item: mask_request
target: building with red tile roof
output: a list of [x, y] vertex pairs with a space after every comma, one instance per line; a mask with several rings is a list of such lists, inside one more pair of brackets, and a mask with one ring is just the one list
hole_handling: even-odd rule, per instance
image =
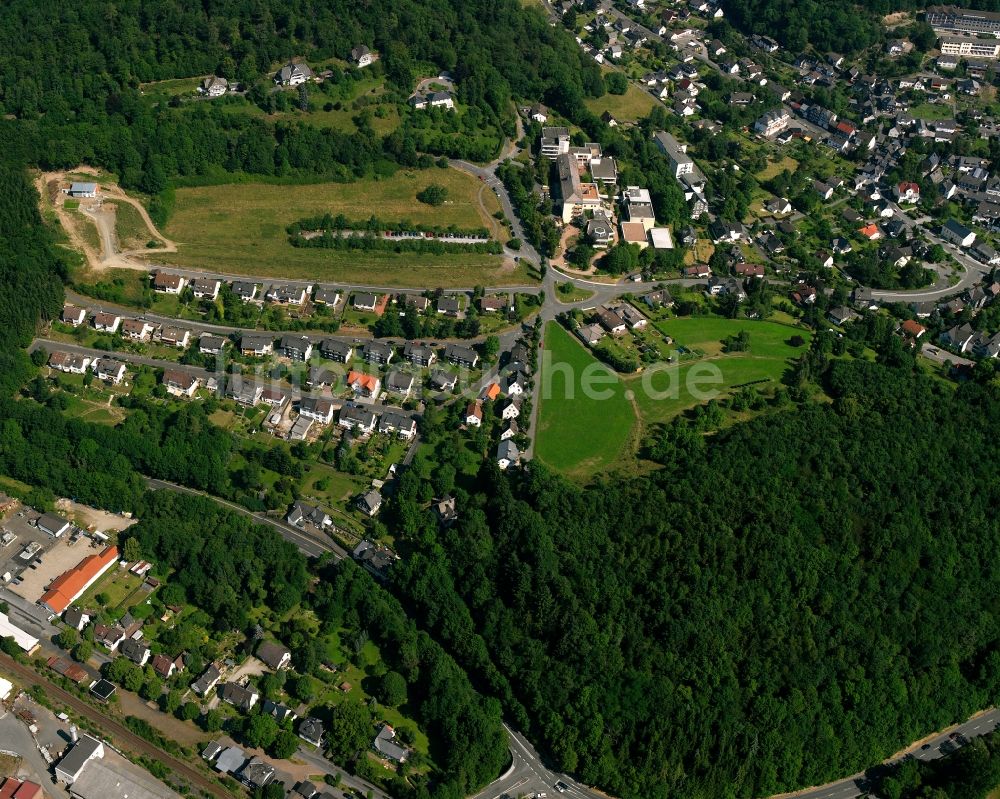
[[76, 566], [53, 580], [48, 589], [38, 602], [54, 614], [61, 614], [117, 561], [118, 551], [116, 546], [109, 546], [99, 554], [86, 557]]

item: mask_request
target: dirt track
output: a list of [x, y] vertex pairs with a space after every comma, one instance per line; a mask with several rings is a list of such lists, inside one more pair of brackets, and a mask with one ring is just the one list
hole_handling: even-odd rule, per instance
[[[44, 203], [51, 207], [70, 240], [72, 247], [82, 253], [91, 269], [123, 268], [147, 271], [150, 267], [144, 257], [164, 253], [177, 252], [176, 244], [167, 238], [156, 228], [143, 205], [137, 200], [129, 196], [115, 184], [100, 183], [99, 198], [81, 200], [79, 208], [81, 213], [93, 222], [101, 241], [101, 251], [97, 252], [82, 234], [78, 226], [85, 223], [65, 208], [65, 196], [61, 191], [68, 181], [67, 171], [42, 173], [36, 180], [36, 187]], [[137, 210], [148, 229], [150, 238], [163, 242], [161, 247], [120, 251], [116, 231], [116, 203], [127, 203]], [[82, 166], [70, 171], [98, 176], [97, 170]]]

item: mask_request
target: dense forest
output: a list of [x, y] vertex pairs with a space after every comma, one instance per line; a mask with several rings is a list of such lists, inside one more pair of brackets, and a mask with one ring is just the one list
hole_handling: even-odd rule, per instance
[[524, 11], [516, 0], [377, 0], [365, 4], [336, 0], [222, 0], [208, 4], [187, 0], [127, 1], [110, 6], [100, 0], [40, 6], [24, 0], [0, 5], [0, 113], [14, 116], [0, 126], [5, 152], [45, 167], [70, 167], [85, 161], [117, 172], [123, 185], [157, 194], [172, 175], [207, 175], [222, 169], [261, 175], [320, 174], [344, 180], [380, 169], [379, 163], [415, 157], [415, 146], [390, 135], [384, 142], [368, 127], [349, 134], [290, 121], [271, 121], [231, 109], [226, 103], [196, 103], [187, 107], [154, 106], [141, 98], [140, 82], [213, 73], [246, 83], [270, 79], [274, 66], [295, 56], [315, 60], [347, 57], [352, 47], [365, 43], [381, 53], [380, 65], [392, 85], [405, 96], [427, 70], [450, 70], [458, 81], [460, 103], [474, 108], [480, 119], [513, 133], [513, 97], [539, 97], [573, 117], [588, 117], [582, 98], [604, 90], [598, 66], [584, 56], [564, 30], [549, 27], [541, 13]]
[[[835, 51], [848, 54], [875, 45], [884, 35], [880, 22], [882, 16], [898, 11], [922, 12], [931, 3], [921, 0], [865, 0], [861, 3], [850, 0], [725, 0], [723, 5], [727, 16], [735, 26], [745, 31], [771, 35], [792, 51], [801, 52], [810, 44], [821, 52]], [[968, 0], [959, 4], [964, 7], [995, 11], [1000, 10], [999, 0]]]
[[873, 363], [834, 361], [822, 378], [833, 401], [766, 416], [705, 439], [696, 434], [661, 471], [643, 479], [613, 479], [583, 490], [533, 466], [512, 480], [487, 464], [457, 526], [441, 532], [413, 520], [414, 507], [400, 509], [421, 546], [395, 569], [395, 588], [483, 685], [504, 699], [511, 714], [554, 755], [557, 765], [624, 797], [761, 795], [827, 780], [866, 767], [913, 739], [1000, 699], [1000, 624], [992, 608], [1000, 577], [998, 482], [975, 475], [992, 475], [1000, 465], [991, 433], [1000, 417], [997, 389], [970, 383], [955, 390], [931, 378]]

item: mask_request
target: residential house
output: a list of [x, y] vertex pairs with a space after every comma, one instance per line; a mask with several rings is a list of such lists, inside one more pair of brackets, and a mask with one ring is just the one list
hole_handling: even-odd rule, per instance
[[953, 219], [949, 219], [943, 226], [941, 230], [941, 237], [961, 247], [971, 247], [976, 238], [976, 234], [971, 230]]
[[309, 419], [324, 424], [328, 424], [332, 421], [334, 409], [333, 403], [325, 399], [313, 397], [304, 397], [300, 400], [299, 415]]
[[399, 764], [405, 762], [409, 756], [409, 750], [395, 741], [395, 730], [388, 723], [383, 723], [376, 736], [373, 742], [373, 748], [378, 754], [395, 763]]
[[944, 345], [952, 348], [956, 350], [960, 353], [964, 353], [968, 350], [976, 332], [967, 322], [966, 324], [955, 326], [950, 329], [943, 332], [940, 337], [940, 342]]
[[233, 682], [226, 682], [218, 686], [217, 693], [221, 700], [236, 707], [244, 712], [248, 711], [256, 704], [260, 697], [259, 692], [251, 685], [244, 686]]
[[163, 375], [162, 382], [168, 393], [174, 396], [192, 398], [200, 385], [200, 380], [196, 376], [180, 370], [174, 369], [165, 369]]
[[221, 281], [213, 278], [198, 277], [192, 281], [191, 286], [194, 297], [201, 299], [215, 300], [218, 296], [221, 286]]
[[223, 337], [210, 334], [203, 334], [199, 340], [199, 352], [203, 354], [216, 355], [220, 354], [224, 349], [227, 343], [227, 339]]
[[63, 307], [60, 319], [63, 323], [73, 327], [77, 327], [85, 322], [86, 318], [86, 310], [66, 303]]
[[142, 342], [148, 341], [152, 335], [154, 328], [152, 324], [141, 319], [126, 319], [122, 321], [120, 330], [122, 337], [133, 341]]
[[394, 434], [403, 439], [410, 440], [415, 437], [417, 431], [416, 420], [412, 417], [400, 411], [387, 409], [381, 416], [378, 425], [378, 432], [385, 434]]
[[126, 366], [123, 362], [107, 358], [99, 358], [94, 361], [91, 366], [94, 374], [99, 380], [116, 385], [122, 381], [126, 373]]
[[332, 517], [320, 508], [297, 500], [293, 505], [286, 517], [286, 521], [293, 526], [304, 529], [309, 525], [320, 530], [324, 530], [332, 524]]
[[279, 342], [279, 347], [282, 355], [296, 361], [305, 361], [309, 359], [312, 353], [313, 345], [307, 336], [283, 335]]
[[257, 658], [263, 662], [270, 668], [276, 671], [287, 668], [291, 661], [291, 651], [286, 647], [279, 643], [271, 641], [263, 641], [258, 646], [255, 654]]
[[431, 374], [429, 379], [431, 387], [439, 391], [452, 391], [457, 384], [457, 376], [452, 373], [442, 370], [434, 370]]
[[302, 720], [299, 725], [298, 730], [298, 735], [301, 739], [314, 746], [321, 747], [323, 743], [325, 732], [323, 722], [316, 718], [310, 717]]
[[[404, 345], [403, 356], [409, 362], [422, 367], [430, 367], [435, 361], [437, 356], [433, 348], [417, 344], [416, 342], [408, 342]], [[483, 300], [488, 299], [484, 297]]]
[[382, 505], [382, 497], [379, 491], [373, 489], [364, 493], [357, 499], [356, 504], [357, 508], [370, 517], [374, 517], [379, 511]]
[[85, 374], [91, 363], [90, 356], [74, 354], [62, 351], [55, 351], [49, 357], [48, 362], [49, 366], [60, 371], [72, 374]]
[[353, 358], [354, 349], [352, 345], [348, 343], [334, 339], [324, 339], [319, 346], [321, 356], [326, 359], [342, 363], [347, 363]]
[[117, 332], [122, 321], [120, 316], [102, 311], [94, 314], [93, 319], [93, 326], [97, 331], [113, 334]]
[[475, 368], [479, 361], [479, 357], [475, 350], [465, 346], [456, 344], [449, 344], [445, 347], [444, 356], [446, 360], [453, 364], [470, 368]]
[[192, 690], [200, 696], [204, 697], [214, 688], [221, 678], [221, 673], [215, 664], [210, 664], [200, 676], [191, 685]]
[[313, 299], [314, 303], [328, 306], [332, 308], [339, 304], [342, 295], [336, 289], [323, 287], [317, 287], [314, 292]]
[[256, 283], [245, 281], [234, 281], [231, 285], [231, 289], [234, 295], [244, 302], [250, 302], [255, 300], [258, 288]]
[[273, 349], [274, 340], [272, 336], [268, 334], [243, 333], [240, 340], [240, 350], [242, 355], [247, 356], [262, 357], [272, 353]]
[[247, 407], [254, 407], [259, 403], [263, 392], [263, 387], [251, 379], [251, 380], [231, 379], [230, 380], [226, 389], [226, 396], [232, 399], [242, 406]]
[[828, 320], [835, 325], [840, 326], [853, 321], [859, 318], [859, 314], [852, 309], [846, 306], [839, 306], [830, 310], [827, 315]]
[[129, 638], [121, 642], [118, 647], [118, 653], [140, 666], [145, 666], [151, 654], [150, 647], [140, 641]]
[[266, 299], [277, 304], [300, 306], [304, 305], [312, 289], [312, 286], [307, 286], [284, 284], [274, 284], [267, 290]]
[[436, 305], [436, 312], [454, 318], [459, 318], [462, 314], [462, 304], [459, 298], [453, 295], [447, 295], [439, 298]]
[[465, 422], [467, 426], [473, 427], [477, 427], [481, 426], [483, 415], [481, 402], [477, 400], [469, 403], [466, 408], [465, 413]]
[[400, 395], [404, 398], [408, 398], [413, 387], [414, 381], [413, 375], [407, 373], [397, 369], [393, 369], [385, 378], [385, 386], [388, 391]]
[[510, 397], [504, 405], [501, 412], [501, 418], [508, 420], [519, 418], [520, 412], [520, 399], [516, 397]]
[[159, 339], [161, 343], [170, 346], [174, 346], [180, 349], [186, 349], [190, 343], [191, 331], [187, 329], [173, 326], [164, 326], [160, 332]]
[[314, 79], [314, 73], [307, 64], [290, 62], [279, 70], [275, 76], [275, 83], [284, 86], [296, 86]]
[[913, 320], [905, 320], [901, 326], [901, 330], [906, 337], [915, 340], [919, 339], [927, 330], [924, 326]]
[[346, 429], [354, 430], [366, 435], [371, 433], [375, 428], [376, 416], [369, 408], [351, 403], [345, 403], [341, 409], [338, 420], [338, 424]]
[[365, 361], [372, 364], [386, 365], [390, 363], [395, 353], [394, 347], [379, 341], [372, 340], [366, 343], [362, 351], [362, 356]]
[[186, 279], [181, 275], [159, 271], [153, 273], [152, 280], [154, 291], [174, 295], [179, 295], [187, 283]]
[[599, 308], [595, 315], [598, 323], [609, 333], [615, 336], [622, 335], [626, 332], [627, 328], [625, 321], [616, 313], [606, 308]]
[[374, 56], [371, 50], [365, 45], [358, 45], [351, 49], [350, 59], [356, 68], [363, 68], [372, 64], [374, 60]]
[[505, 470], [520, 463], [521, 454], [518, 448], [511, 438], [499, 442], [496, 453], [497, 464], [501, 470]]
[[225, 94], [229, 88], [229, 83], [226, 78], [213, 75], [202, 80], [199, 89], [200, 93], [208, 97], [213, 98], [219, 97]]

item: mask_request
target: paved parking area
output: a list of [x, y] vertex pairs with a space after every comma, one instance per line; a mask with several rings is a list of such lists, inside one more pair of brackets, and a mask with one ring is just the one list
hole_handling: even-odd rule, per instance
[[[0, 576], [10, 572], [12, 581], [17, 578], [57, 542], [33, 524], [41, 514], [31, 509], [19, 506], [16, 510], [9, 513], [0, 525]], [[33, 556], [21, 557], [30, 546], [30, 551], [37, 550]]]
[[39, 557], [35, 558], [30, 566], [21, 572], [19, 584], [10, 586], [12, 590], [31, 602], [37, 602], [53, 579], [76, 566], [84, 557], [98, 551], [96, 544], [91, 547], [91, 539], [80, 537], [75, 540], [67, 534], [50, 544]]

